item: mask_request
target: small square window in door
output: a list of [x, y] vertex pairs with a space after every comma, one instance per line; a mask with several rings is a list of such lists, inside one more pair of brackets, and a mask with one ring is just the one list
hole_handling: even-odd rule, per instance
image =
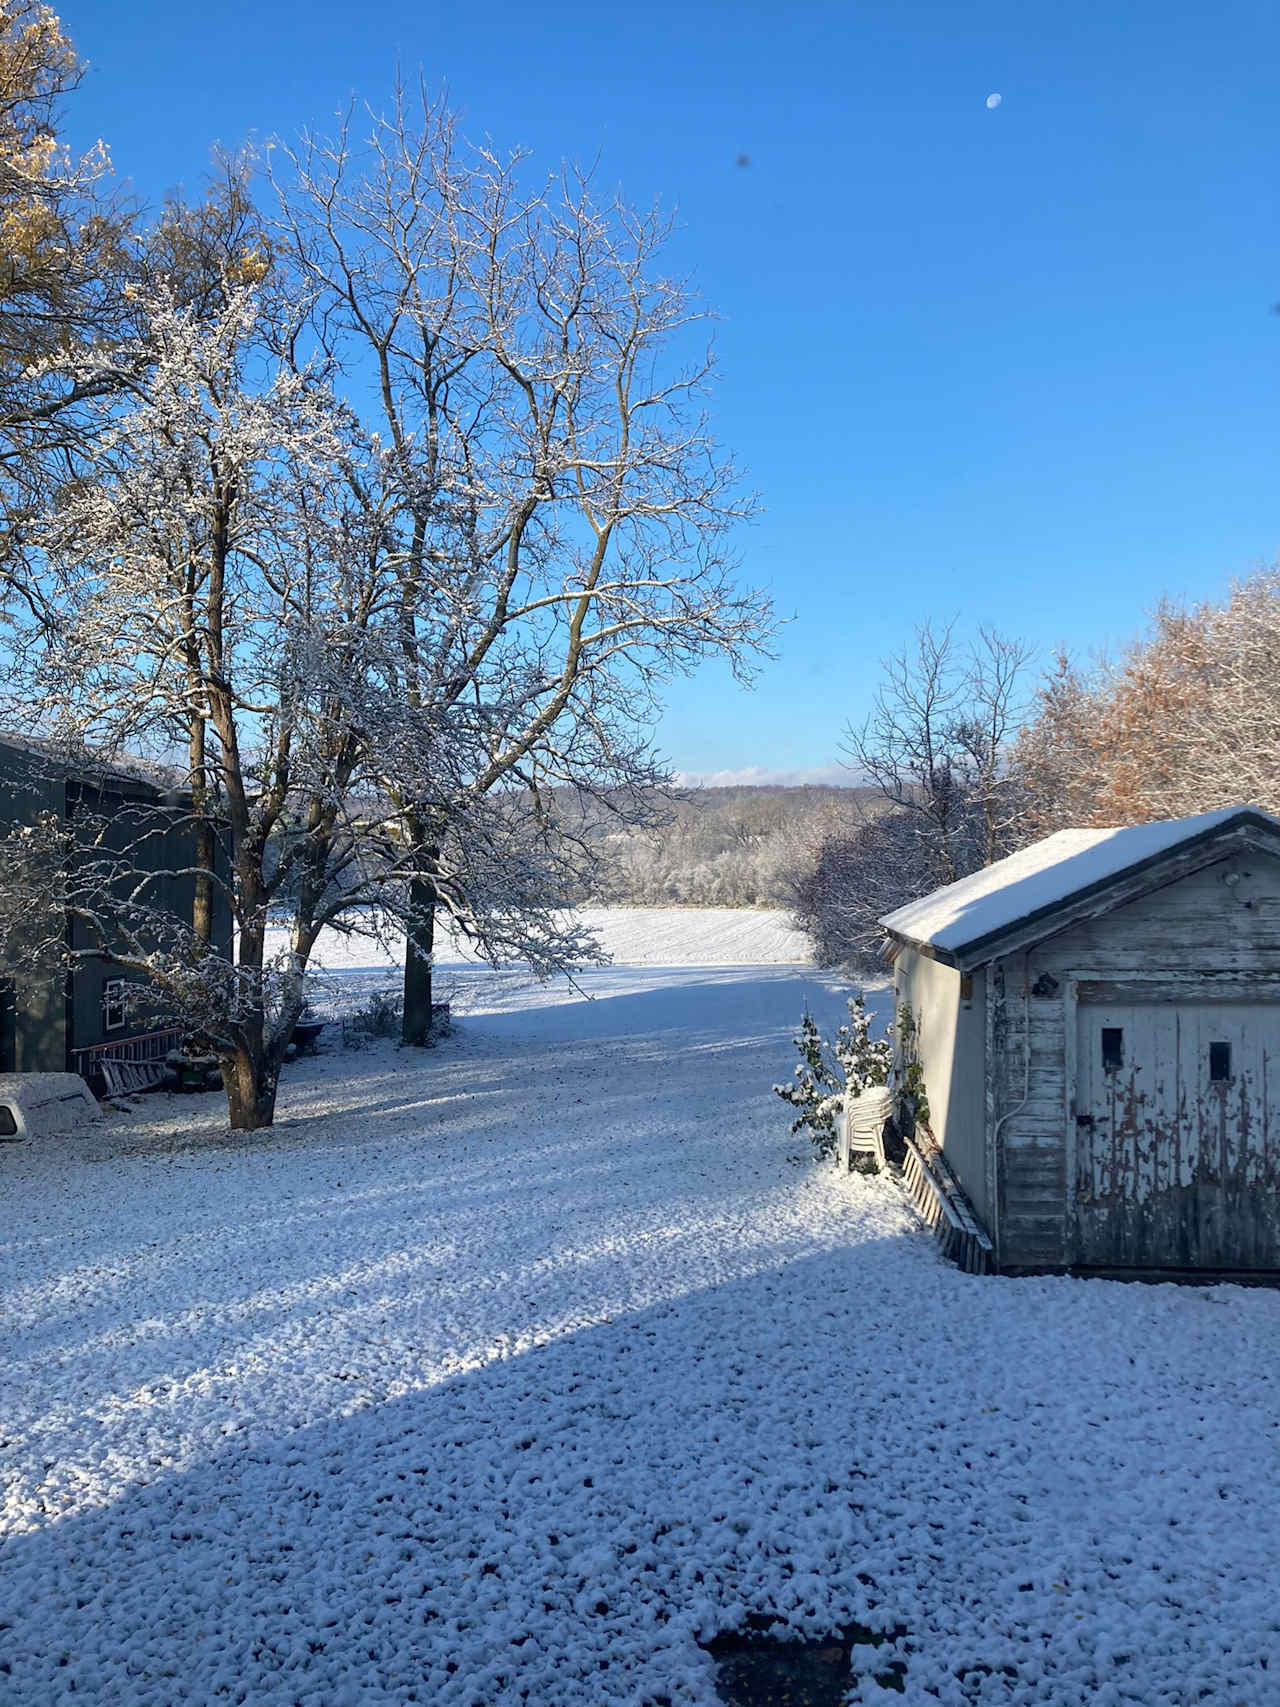
[[1231, 1050], [1230, 1043], [1225, 1041], [1210, 1042], [1209, 1049], [1209, 1076], [1211, 1084], [1228, 1082], [1231, 1077]]
[[1102, 1027], [1101, 1035], [1102, 1064], [1104, 1071], [1115, 1071], [1123, 1068], [1123, 1027]]

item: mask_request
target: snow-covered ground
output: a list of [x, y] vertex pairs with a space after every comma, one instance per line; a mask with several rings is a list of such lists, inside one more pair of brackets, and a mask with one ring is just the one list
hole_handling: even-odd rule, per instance
[[[612, 962], [643, 966], [804, 964], [812, 960], [811, 942], [781, 912], [746, 908], [581, 908], [575, 916], [595, 933]], [[317, 966], [341, 971], [387, 969], [403, 966], [403, 944], [398, 938], [388, 943], [357, 933], [340, 935], [331, 929], [322, 933], [312, 959]], [[436, 934], [436, 964], [442, 968], [475, 965], [478, 957], [464, 939], [442, 920]], [[286, 945], [283, 929], [269, 931], [269, 947], [272, 952]]]
[[[621, 965], [551, 989], [474, 968], [460, 971], [469, 1018], [434, 1052], [331, 1052], [289, 1068], [273, 1134], [230, 1136], [219, 1099], [151, 1097], [87, 1137], [0, 1148], [5, 1208], [0, 1385], [0, 1700], [45, 1703], [439, 1704], [444, 1707], [712, 1704], [714, 1667], [695, 1640], [763, 1611], [812, 1636], [855, 1620], [907, 1634], [868, 1655], [867, 1674], [903, 1659], [908, 1702], [1264, 1707], [1280, 1701], [1280, 1295], [1259, 1291], [972, 1279], [943, 1265], [894, 1186], [800, 1163], [772, 1082], [790, 1072], [789, 1037], [804, 1001], [829, 1025], [841, 1006], [836, 985], [800, 965], [688, 963], [677, 927], [666, 965]], [[851, 1699], [898, 1701], [862, 1674]]]
[[[688, 976], [686, 969], [733, 966], [808, 966], [812, 958], [811, 942], [779, 911], [750, 909], [644, 908], [582, 908], [576, 916], [592, 929], [611, 964], [606, 972], [592, 971], [582, 978], [535, 981], [520, 967], [489, 968], [464, 938], [442, 921], [436, 930], [433, 998], [449, 1002], [455, 1016], [580, 1001], [587, 996], [652, 987], [651, 968], [672, 969], [677, 984]], [[317, 1012], [334, 1017], [367, 1005], [376, 991], [399, 996], [403, 974], [404, 944], [397, 934], [387, 941], [360, 931], [340, 932], [324, 930], [311, 957], [310, 992]], [[268, 956], [285, 950], [288, 939], [283, 928], [270, 927], [267, 934]]]

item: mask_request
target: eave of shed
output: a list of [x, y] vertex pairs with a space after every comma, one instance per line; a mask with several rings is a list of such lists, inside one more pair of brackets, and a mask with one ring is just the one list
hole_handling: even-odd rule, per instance
[[1043, 923], [1042, 937], [1052, 934], [1057, 921], [1074, 906], [1149, 871], [1158, 882], [1158, 867], [1176, 855], [1240, 830], [1254, 830], [1280, 847], [1280, 821], [1254, 807], [1238, 806], [1191, 817], [1124, 828], [1064, 830], [879, 919], [889, 936], [966, 971], [989, 961], [1011, 934], [1026, 935], [1028, 928]]
[[15, 753], [47, 771], [96, 786], [125, 786], [144, 789], [151, 795], [171, 791], [186, 779], [175, 766], [164, 766], [133, 755], [118, 756], [108, 762], [84, 749], [43, 738], [0, 730], [0, 747]]

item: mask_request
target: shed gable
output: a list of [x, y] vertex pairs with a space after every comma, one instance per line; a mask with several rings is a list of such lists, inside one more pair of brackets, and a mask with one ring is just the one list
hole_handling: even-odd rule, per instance
[[1238, 807], [1193, 818], [1115, 831], [1064, 831], [882, 918], [888, 936], [967, 972], [1001, 955], [1030, 947], [1076, 922], [1098, 917], [1238, 849], [1280, 854], [1280, 822], [1252, 807]]

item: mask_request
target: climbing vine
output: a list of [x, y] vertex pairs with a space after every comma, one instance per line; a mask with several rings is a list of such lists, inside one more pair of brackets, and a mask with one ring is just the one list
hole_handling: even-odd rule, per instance
[[919, 1029], [909, 1002], [899, 1005], [895, 1037], [896, 1045], [895, 1075], [897, 1082], [895, 1113], [899, 1132], [905, 1137], [913, 1136], [918, 1125], [928, 1125], [930, 1112], [922, 1067], [919, 1060]]

